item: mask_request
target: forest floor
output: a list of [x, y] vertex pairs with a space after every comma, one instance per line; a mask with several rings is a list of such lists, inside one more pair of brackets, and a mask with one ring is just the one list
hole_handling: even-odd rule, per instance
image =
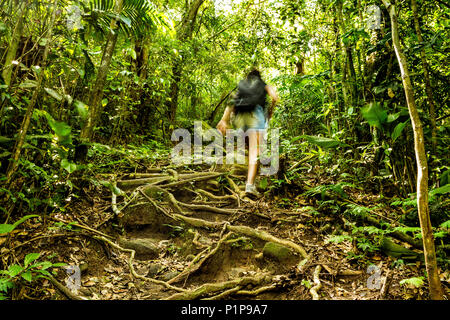
[[[10, 249], [18, 259], [29, 252], [41, 252], [41, 256], [51, 256], [57, 261], [81, 267], [81, 281], [76, 291], [63, 290], [69, 278], [62, 267], [53, 281], [45, 280], [38, 286], [24, 286], [15, 295], [16, 299], [211, 299], [273, 299], [277, 300], [306, 299], [427, 299], [427, 288], [401, 285], [401, 279], [423, 276], [423, 263], [417, 262], [395, 265], [395, 260], [378, 252], [356, 256], [355, 245], [352, 241], [328, 242], [332, 235], [351, 233], [350, 222], [341, 215], [318, 215], [316, 199], [302, 195], [302, 186], [285, 186], [274, 192], [267, 192], [259, 198], [248, 198], [242, 191], [245, 181], [245, 166], [192, 167], [170, 167], [163, 164], [140, 173], [117, 173], [103, 175], [97, 178], [115, 183], [105, 183], [103, 188], [91, 184], [83, 189], [85, 196], [71, 201], [64, 211], [47, 215], [41, 223], [29, 225], [26, 230], [12, 235]], [[352, 201], [367, 204], [376, 204], [380, 196], [356, 189], [346, 191]], [[301, 184], [308, 188], [328, 183], [327, 178], [306, 172]], [[63, 284], [58, 291], [56, 283]]]

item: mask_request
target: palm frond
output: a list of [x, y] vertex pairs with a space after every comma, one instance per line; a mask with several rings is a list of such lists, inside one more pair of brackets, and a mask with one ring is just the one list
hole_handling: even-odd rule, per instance
[[91, 0], [89, 3], [89, 14], [85, 16], [89, 22], [89, 23], [96, 24], [106, 33], [109, 29], [110, 24], [112, 19], [118, 19], [119, 31], [127, 35], [132, 35], [137, 36], [154, 29], [161, 25], [165, 25], [161, 15], [156, 10], [152, 3], [148, 0], [124, 0], [122, 11], [118, 17], [114, 10], [115, 0]]

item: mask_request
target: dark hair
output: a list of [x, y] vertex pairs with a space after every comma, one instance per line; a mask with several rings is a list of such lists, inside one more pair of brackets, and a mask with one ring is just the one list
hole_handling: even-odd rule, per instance
[[261, 75], [259, 70], [255, 68], [253, 69], [248, 73], [247, 78], [253, 77], [254, 76], [259, 78], [260, 79], [261, 79]]

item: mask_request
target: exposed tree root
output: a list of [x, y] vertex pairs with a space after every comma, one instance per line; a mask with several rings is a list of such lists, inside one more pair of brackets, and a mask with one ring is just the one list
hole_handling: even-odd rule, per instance
[[134, 259], [135, 254], [135, 250], [131, 249], [127, 249], [123, 248], [110, 240], [102, 236], [94, 236], [95, 239], [104, 241], [105, 242], [109, 244], [113, 247], [121, 251], [130, 253], [130, 257], [128, 263], [129, 268], [131, 273], [135, 278], [161, 285], [169, 289], [181, 292], [187, 291], [185, 289], [173, 286], [168, 283], [167, 282], [151, 278], [150, 278], [137, 274], [132, 264]]
[[219, 208], [212, 206], [206, 205], [190, 204], [184, 203], [180, 201], [177, 201], [178, 204], [185, 207], [196, 210], [210, 211], [211, 212], [222, 214], [233, 214], [239, 211], [239, 209], [227, 209]]
[[313, 300], [319, 300], [319, 296], [317, 292], [322, 286], [319, 276], [321, 269], [321, 265], [317, 265], [315, 269], [313, 277], [314, 277], [314, 284], [315, 284], [310, 290], [311, 295]]
[[[208, 247], [208, 246], [199, 242], [198, 239], [200, 238], [200, 234], [196, 229], [194, 233], [194, 238], [192, 239], [192, 243], [198, 248], [203, 248]], [[188, 231], [190, 231], [189, 229]]]
[[172, 279], [168, 281], [169, 284], [176, 283], [182, 281], [183, 279], [187, 279], [188, 276], [193, 273], [200, 269], [204, 262], [206, 261], [216, 253], [221, 246], [232, 234], [231, 232], [221, 238], [217, 244], [214, 249], [210, 250], [210, 248], [209, 247], [210, 252], [208, 253], [202, 258], [197, 262], [195, 259], [192, 262], [185, 270], [178, 275]]
[[219, 283], [207, 283], [197, 288], [179, 293], [172, 295], [164, 300], [192, 300], [226, 290], [233, 289], [231, 288], [241, 287], [249, 285], [259, 285], [272, 279], [266, 274], [260, 274], [253, 277], [245, 277]]
[[[198, 253], [187, 267], [180, 273], [168, 281], [163, 281], [145, 277], [136, 273], [132, 263], [135, 253], [133, 249], [125, 249], [104, 237], [96, 237], [117, 249], [130, 254], [128, 263], [131, 273], [135, 278], [154, 283], [179, 292], [167, 298], [168, 300], [205, 298], [206, 299], [224, 299], [232, 295], [255, 296], [263, 292], [275, 289], [277, 286], [267, 274], [260, 274], [253, 276], [248, 276], [219, 283], [207, 283], [199, 287], [187, 290], [173, 285], [182, 281], [186, 282], [190, 275], [196, 272], [223, 247], [223, 244], [228, 243], [233, 234], [259, 239], [268, 242], [273, 242], [289, 248], [303, 259], [302, 264], [308, 259], [308, 254], [302, 246], [289, 240], [276, 237], [267, 232], [242, 225], [233, 225], [229, 222], [210, 221], [192, 217], [192, 210], [230, 215], [238, 213], [241, 209], [218, 208], [216, 203], [207, 201], [202, 204], [185, 203], [177, 199], [171, 190], [183, 188], [187, 184], [208, 180], [214, 181], [218, 177], [224, 175], [231, 189], [227, 189], [233, 194], [217, 195], [196, 186], [190, 191], [194, 193], [205, 197], [210, 200], [228, 203], [232, 200], [240, 203], [240, 199], [243, 193], [234, 181], [229, 177], [228, 173], [207, 172], [182, 174], [174, 170], [166, 170], [171, 175], [161, 176], [138, 176], [137, 183], [130, 180], [121, 180], [122, 185], [137, 186], [134, 195], [139, 192], [159, 211], [173, 220], [187, 224], [195, 228], [205, 228], [211, 231], [220, 231], [220, 238], [215, 245], [210, 246]], [[193, 244], [200, 249], [205, 246], [198, 242], [199, 235], [198, 230], [194, 235]], [[253, 290], [246, 288], [247, 285], [262, 286]], [[114, 211], [118, 211], [116, 202]], [[265, 215], [260, 215], [266, 218], [271, 218]], [[159, 182], [168, 182], [163, 185]]]
[[236, 295], [255, 296], [267, 291], [271, 291], [277, 289], [278, 285], [276, 284], [272, 284], [270, 285], [261, 287], [254, 290], [240, 290], [236, 292]]
[[73, 222], [69, 222], [59, 218], [53, 217], [54, 220], [65, 223], [65, 224], [69, 224], [69, 223], [74, 226], [90, 231], [99, 235], [106, 238], [111, 238], [112, 240], [112, 237], [95, 229], [90, 228], [90, 227], [77, 223]]
[[206, 196], [211, 199], [222, 201], [222, 200], [226, 200], [230, 199], [233, 200], [237, 200], [237, 197], [234, 195], [230, 195], [218, 196], [211, 193], [202, 189], [196, 189], [195, 191]]
[[226, 178], [230, 186], [235, 193], [236, 193], [240, 198], [243, 193], [242, 191], [237, 185], [231, 178], [227, 176]]
[[[306, 259], [308, 256], [305, 250], [299, 245], [289, 240], [280, 239], [264, 231], [258, 230], [245, 226], [236, 226], [229, 224], [226, 225], [227, 230], [237, 233], [246, 235], [250, 237], [258, 238], [265, 241], [269, 241], [277, 243], [281, 245], [289, 247]], [[173, 215], [175, 219], [183, 221], [193, 226], [198, 227], [217, 229], [224, 225], [222, 224], [224, 223], [207, 221], [202, 219], [194, 218], [176, 214]]]
[[149, 184], [154, 185], [167, 181], [172, 180], [172, 177], [168, 175], [153, 177], [135, 179], [125, 180], [118, 180], [116, 185], [120, 188], [124, 188], [135, 187]]
[[215, 174], [203, 175], [205, 174], [197, 175], [196, 175], [191, 178], [186, 179], [175, 182], [170, 183], [162, 185], [159, 186], [162, 188], [171, 188], [175, 187], [188, 183], [196, 181], [200, 181], [207, 180], [219, 177], [220, 176], [224, 174], [222, 173], [213, 173]]
[[127, 175], [126, 177], [132, 179], [148, 178], [155, 177], [165, 176], [165, 174], [160, 172], [156, 172], [152, 173], [132, 173]]
[[207, 298], [201, 299], [204, 300], [217, 300], [224, 299], [236, 293], [242, 288], [241, 286], [237, 286], [237, 287], [229, 289], [229, 290], [224, 291], [221, 293], [217, 295]]
[[65, 286], [58, 281], [51, 275], [47, 276], [47, 277], [54, 286], [64, 295], [69, 299], [72, 300], [88, 300], [85, 298], [83, 298], [75, 294]]

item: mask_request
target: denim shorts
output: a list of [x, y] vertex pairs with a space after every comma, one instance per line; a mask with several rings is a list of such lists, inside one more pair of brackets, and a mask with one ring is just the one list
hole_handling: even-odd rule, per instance
[[245, 133], [248, 129], [263, 130], [267, 128], [267, 122], [263, 107], [258, 104], [253, 111], [237, 113], [234, 118], [232, 122], [236, 129], [242, 129]]

